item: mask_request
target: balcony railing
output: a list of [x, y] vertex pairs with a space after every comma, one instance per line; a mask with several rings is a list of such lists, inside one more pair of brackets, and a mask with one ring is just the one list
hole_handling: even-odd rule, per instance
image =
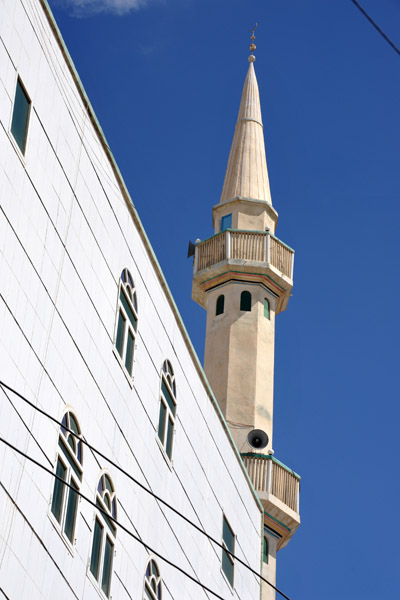
[[218, 263], [225, 260], [234, 259], [267, 263], [274, 267], [286, 276], [293, 280], [293, 271], [294, 251], [283, 243], [277, 238], [268, 232], [258, 231], [250, 231], [234, 230], [228, 229], [213, 236], [202, 242], [197, 243], [195, 256], [194, 273], [201, 271]]
[[255, 489], [258, 492], [271, 494], [280, 500], [296, 513], [299, 513], [299, 502], [300, 476], [295, 473], [286, 467], [272, 456], [266, 455], [248, 453], [242, 455], [243, 461]]

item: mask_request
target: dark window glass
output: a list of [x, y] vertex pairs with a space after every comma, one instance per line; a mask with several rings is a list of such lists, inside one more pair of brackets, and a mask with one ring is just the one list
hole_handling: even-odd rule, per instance
[[240, 310], [245, 311], [251, 311], [251, 293], [247, 291], [243, 291], [241, 294], [240, 305]]
[[125, 362], [125, 366], [130, 375], [132, 374], [133, 355], [134, 347], [134, 339], [132, 334], [130, 330], [128, 330], [127, 343], [126, 355]]
[[107, 535], [106, 539], [104, 555], [104, 560], [102, 580], [102, 589], [108, 598], [109, 597], [112, 565], [113, 545]]
[[167, 387], [163, 379], [162, 381], [162, 391], [165, 398], [173, 415], [175, 416], [176, 405], [175, 404]]
[[90, 570], [96, 579], [98, 579], [99, 571], [99, 565], [100, 553], [103, 531], [103, 527], [96, 518], [94, 531], [92, 548], [91, 555]]
[[232, 227], [232, 214], [230, 214], [223, 216], [221, 219], [221, 231], [228, 229]]
[[135, 329], [136, 332], [137, 324], [137, 320], [125, 295], [121, 287], [120, 294], [120, 299], [123, 306], [134, 329]]
[[163, 402], [161, 402], [160, 405], [159, 425], [158, 428], [158, 435], [162, 443], [163, 442], [164, 444], [164, 436], [165, 424], [166, 410], [165, 406]]
[[[61, 513], [63, 501], [65, 490], [65, 486], [59, 479], [55, 479], [53, 494], [51, 510], [58, 522], [62, 521], [61, 520]], [[64, 480], [65, 480], [67, 470], [59, 458], [57, 464], [56, 471], [56, 475]]]
[[171, 419], [169, 419], [168, 422], [167, 436], [166, 451], [169, 458], [171, 458], [172, 454], [172, 442], [174, 425]]
[[270, 307], [268, 299], [264, 299], [264, 316], [268, 319], [270, 319]]
[[117, 331], [116, 346], [117, 350], [121, 357], [122, 357], [123, 347], [123, 341], [124, 337], [125, 325], [126, 321], [121, 311], [119, 312], [118, 325]]
[[222, 552], [222, 568], [231, 586], [233, 586], [233, 582], [234, 566], [230, 558], [230, 557], [224, 549]]
[[[234, 559], [229, 555], [224, 548], [222, 551], [222, 569], [232, 587], [233, 587], [234, 573]], [[230, 552], [234, 553], [234, 545], [235, 540], [233, 532], [224, 515], [223, 520], [223, 526], [222, 543]]]
[[[78, 495], [73, 489], [69, 489], [67, 508], [65, 523], [64, 531], [71, 543], [73, 543], [74, 532], [75, 530], [76, 517], [78, 501]], [[78, 489], [74, 482], [71, 479], [71, 484], [75, 490], [79, 490]]]
[[220, 295], [217, 300], [216, 305], [216, 315], [219, 315], [224, 313], [224, 295]]
[[25, 152], [26, 141], [28, 126], [30, 106], [30, 102], [25, 92], [19, 79], [18, 78], [15, 96], [12, 120], [11, 131], [22, 153]]

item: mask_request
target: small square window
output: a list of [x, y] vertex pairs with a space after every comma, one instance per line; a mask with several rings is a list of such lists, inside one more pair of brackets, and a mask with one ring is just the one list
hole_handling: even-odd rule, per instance
[[229, 229], [232, 227], [232, 214], [227, 214], [221, 218], [220, 229], [222, 231]]
[[14, 103], [11, 128], [11, 132], [23, 155], [25, 151], [28, 127], [31, 102], [19, 78], [18, 77]]

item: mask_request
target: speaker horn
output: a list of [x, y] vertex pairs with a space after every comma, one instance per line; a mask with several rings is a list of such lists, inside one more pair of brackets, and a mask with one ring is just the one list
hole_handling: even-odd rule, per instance
[[194, 256], [195, 252], [196, 245], [193, 242], [189, 241], [188, 248], [187, 258], [189, 258], [192, 256]]
[[262, 449], [266, 447], [268, 443], [269, 439], [267, 433], [260, 429], [255, 429], [250, 431], [247, 437], [248, 444], [255, 449]]

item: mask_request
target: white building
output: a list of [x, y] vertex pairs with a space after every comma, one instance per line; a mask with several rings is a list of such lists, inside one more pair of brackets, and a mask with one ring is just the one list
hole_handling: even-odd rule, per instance
[[[160, 268], [86, 94], [45, 0], [3, 0], [0, 6], [0, 562], [0, 599], [96, 598], [135, 599], [260, 598], [262, 587], [259, 576], [263, 558], [265, 511], [252, 484], [189, 339]], [[263, 572], [275, 582], [275, 537], [271, 535], [270, 568]], [[238, 557], [234, 560], [219, 544]]]

